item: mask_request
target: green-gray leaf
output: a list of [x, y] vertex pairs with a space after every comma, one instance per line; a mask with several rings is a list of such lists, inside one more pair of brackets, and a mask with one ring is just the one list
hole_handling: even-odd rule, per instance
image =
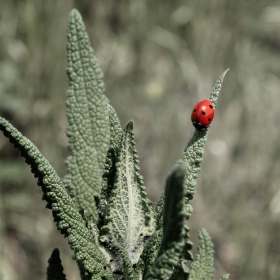
[[59, 251], [57, 248], [55, 248], [52, 253], [50, 258], [48, 261], [49, 264], [47, 270], [47, 280], [66, 280], [66, 277], [64, 273], [63, 272], [63, 265], [62, 267]]
[[[195, 192], [196, 179], [200, 170], [200, 163], [202, 162], [204, 150], [204, 145], [207, 139], [209, 128], [204, 131], [195, 130], [193, 135], [177, 164], [186, 163], [188, 166], [188, 170], [187, 175], [184, 180], [185, 192], [185, 204], [184, 202], [185, 211], [187, 215], [187, 219], [189, 218], [192, 212], [192, 208], [188, 201], [192, 199]], [[225, 70], [220, 76], [217, 80], [211, 93], [209, 100], [216, 106], [220, 90], [221, 90], [223, 80], [228, 70]], [[157, 228], [161, 226], [162, 210], [164, 199], [164, 194], [163, 192], [157, 204], [156, 210], [156, 214]]]
[[[177, 163], [178, 165], [184, 163], [188, 165], [187, 175], [185, 176], [184, 181], [185, 191], [184, 206], [187, 219], [189, 218], [192, 212], [192, 206], [188, 203], [193, 197], [195, 190], [196, 179], [200, 170], [200, 163], [202, 162], [202, 158], [204, 150], [204, 145], [207, 139], [207, 134], [209, 129], [208, 128], [204, 131], [199, 131], [195, 130], [193, 136], [189, 142], [181, 158]], [[216, 107], [217, 104], [218, 96], [221, 89], [222, 83], [225, 75], [228, 70], [222, 73], [216, 82], [213, 89], [209, 99], [210, 99]], [[162, 214], [165, 197], [164, 191], [157, 204], [156, 211], [156, 229], [159, 230], [162, 226], [163, 219], [163, 214]], [[185, 250], [184, 250], [182, 263], [186, 263], [187, 261], [192, 260], [191, 252], [190, 251], [191, 247], [191, 243], [187, 237]], [[152, 237], [146, 246], [149, 246], [149, 244], [153, 244], [154, 249], [159, 243], [158, 237]], [[149, 248], [145, 248], [144, 253], [149, 250]], [[153, 239], [157, 242], [152, 243]], [[151, 259], [150, 255], [147, 259]]]
[[161, 228], [155, 231], [152, 236], [147, 242], [145, 245], [141, 258], [144, 262], [145, 265], [144, 274], [146, 274], [154, 263], [159, 251], [159, 249], [161, 245], [163, 234], [163, 229]]
[[186, 234], [184, 225], [186, 216], [184, 212], [184, 186], [183, 184], [186, 170], [186, 166], [184, 164], [180, 165], [177, 165], [167, 179], [165, 190], [165, 198], [163, 214], [163, 236], [157, 257], [145, 277], [146, 280], [168, 279], [174, 271], [175, 267], [178, 263], [185, 244], [185, 236]]
[[199, 231], [199, 241], [198, 252], [196, 256], [195, 260], [192, 264], [190, 273], [189, 278], [189, 280], [198, 280], [213, 279], [214, 269], [213, 267], [214, 263], [214, 256], [213, 258], [214, 253], [213, 244], [209, 235], [205, 229], [203, 229]]
[[40, 152], [36, 146], [31, 141], [25, 137], [5, 119], [0, 116], [0, 129], [15, 147], [19, 150], [26, 161], [31, 167], [31, 171], [38, 180], [38, 185], [41, 186], [43, 193], [43, 198], [48, 202], [47, 206], [51, 209], [58, 228], [61, 232], [63, 234], [68, 237], [68, 241], [71, 247], [75, 252], [75, 256], [78, 262], [81, 263], [86, 272], [94, 275], [91, 277], [86, 279], [99, 279], [104, 276], [108, 279], [112, 279], [112, 275], [108, 269], [104, 269], [107, 263], [104, 257], [93, 242], [91, 234], [77, 208], [73, 201], [69, 196], [62, 181], [48, 161]]
[[110, 125], [110, 146], [107, 155], [104, 168], [102, 179], [103, 179], [102, 183], [102, 187], [100, 197], [99, 209], [101, 217], [101, 220], [99, 226], [102, 226], [103, 222], [102, 218], [106, 215], [107, 206], [110, 200], [111, 193], [114, 183], [115, 176], [116, 172], [116, 158], [119, 153], [121, 142], [122, 131], [120, 123], [116, 113], [113, 107], [108, 104], [108, 108]]
[[[186, 199], [185, 203], [185, 207], [188, 207], [188, 201], [192, 199], [195, 192], [196, 179], [200, 170], [200, 163], [202, 162], [204, 150], [204, 145], [207, 139], [207, 135], [209, 130], [209, 126], [205, 131], [201, 131], [195, 130], [193, 136], [185, 149], [183, 154], [181, 158], [178, 162], [178, 164], [184, 162], [189, 163], [187, 176], [185, 177]], [[218, 97], [221, 89], [223, 80], [228, 70], [225, 70], [220, 76], [216, 82], [213, 89], [209, 99], [216, 107], [217, 104]]]
[[138, 262], [134, 271], [134, 275], [133, 280], [143, 280], [144, 272], [145, 265], [142, 259], [140, 258]]
[[142, 176], [140, 174], [139, 161], [135, 145], [133, 130], [133, 123], [129, 122], [125, 128], [122, 135], [121, 146], [116, 165], [116, 177], [112, 191], [107, 214], [105, 218], [104, 225], [101, 230], [101, 241], [104, 242], [109, 243], [109, 246], [116, 247], [122, 246], [127, 254], [132, 264], [136, 264], [138, 261], [144, 246], [144, 240], [149, 236], [151, 236], [154, 230], [154, 211], [152, 203], [148, 200]]
[[183, 250], [182, 255], [178, 264], [175, 268], [173, 273], [170, 279], [173, 280], [184, 280], [188, 277], [189, 273], [189, 270], [188, 263], [193, 260], [192, 252], [191, 251], [193, 244], [190, 240], [189, 237], [189, 229], [185, 223], [184, 227], [185, 226], [186, 235], [185, 240], [186, 240], [185, 245]]
[[71, 154], [66, 161], [67, 170], [68, 174], [65, 179], [66, 184], [71, 190], [78, 206], [79, 210], [85, 210], [88, 216], [94, 216], [97, 220], [97, 214], [95, 202], [95, 197], [99, 198], [101, 186], [101, 181], [106, 155], [109, 145], [110, 137], [109, 114], [107, 108], [107, 99], [104, 93], [104, 84], [102, 78], [102, 73], [99, 67], [92, 48], [81, 17], [77, 10], [73, 10], [69, 16], [68, 30], [67, 59], [67, 70], [69, 81], [69, 88], [67, 94], [67, 115], [69, 123], [67, 134], [69, 138], [69, 149]]
[[107, 104], [108, 111], [109, 115], [110, 131], [110, 148], [116, 151], [119, 150], [119, 146], [121, 141], [122, 131], [121, 127], [120, 122], [116, 113], [115, 109], [109, 104]]

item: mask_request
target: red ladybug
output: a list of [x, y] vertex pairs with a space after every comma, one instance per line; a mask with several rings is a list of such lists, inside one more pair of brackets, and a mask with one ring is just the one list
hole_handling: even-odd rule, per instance
[[207, 98], [206, 100], [202, 100], [197, 103], [193, 108], [191, 117], [191, 121], [192, 121], [195, 128], [200, 131], [205, 130], [211, 123], [214, 117], [215, 110], [214, 107], [213, 103], [209, 100]]

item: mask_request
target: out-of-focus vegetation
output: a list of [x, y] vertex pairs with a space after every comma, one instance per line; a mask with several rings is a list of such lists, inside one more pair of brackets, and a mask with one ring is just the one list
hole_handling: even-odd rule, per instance
[[[197, 100], [207, 98], [216, 79], [223, 70], [230, 68], [222, 89], [213, 124], [210, 131], [196, 193], [193, 202], [194, 212], [188, 224], [192, 230], [191, 235], [194, 241], [198, 228], [205, 227], [214, 241], [216, 250], [216, 272], [218, 276], [225, 272], [231, 273], [230, 279], [280, 279], [280, 243], [278, 237], [280, 233], [280, 124], [279, 120], [280, 88], [280, 1], [261, 0], [249, 1], [236, 0], [190, 1], [87, 1], [0, 0], [0, 114], [9, 120], [38, 146], [61, 176], [65, 174], [64, 160], [68, 154], [67, 149], [65, 106], [64, 102], [67, 83], [65, 71], [66, 59], [66, 30], [68, 14], [73, 7], [79, 9], [83, 16], [101, 67], [105, 75], [106, 93], [118, 113], [123, 125], [132, 118], [135, 122], [137, 148], [139, 153], [142, 170], [151, 200], [157, 201], [162, 188], [166, 175], [179, 157], [193, 132], [190, 116], [191, 109]], [[60, 247], [62, 261], [69, 280], [78, 279], [78, 271], [69, 257], [70, 251], [65, 239], [56, 231], [50, 211], [44, 208], [45, 203], [41, 201], [41, 191], [17, 151], [0, 135], [0, 269], [7, 279], [44, 279], [48, 259], [54, 247]]]

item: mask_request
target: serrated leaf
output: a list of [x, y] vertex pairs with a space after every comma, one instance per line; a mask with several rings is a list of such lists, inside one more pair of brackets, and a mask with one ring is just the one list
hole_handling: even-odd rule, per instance
[[214, 253], [213, 244], [211, 240], [211, 238], [205, 229], [201, 229], [199, 232], [199, 241], [198, 252], [194, 261], [191, 266], [191, 272], [190, 270], [189, 280], [198, 280], [213, 279], [214, 269], [213, 267], [214, 263], [214, 256], [213, 258]]
[[112, 191], [107, 214], [105, 218], [104, 225], [101, 230], [101, 241], [107, 243], [111, 246], [115, 247], [121, 246], [127, 254], [132, 264], [136, 264], [142, 252], [145, 238], [152, 235], [154, 228], [154, 216], [152, 203], [148, 200], [142, 176], [140, 174], [139, 161], [135, 145], [133, 130], [133, 123], [129, 121], [123, 132], [121, 142], [121, 148], [119, 152], [116, 167], [116, 177]]
[[63, 267], [61, 263], [61, 261], [59, 251], [57, 248], [55, 248], [52, 253], [50, 258], [48, 261], [49, 264], [47, 270], [47, 280], [66, 280], [66, 276], [63, 272]]
[[62, 181], [46, 158], [42, 155], [38, 149], [30, 140], [25, 137], [7, 121], [4, 118], [0, 117], [0, 129], [10, 141], [21, 153], [21, 154], [25, 159], [27, 164], [31, 165], [31, 170], [35, 178], [38, 178], [38, 184], [42, 189], [44, 195], [43, 198], [47, 201], [47, 205], [52, 209], [54, 219], [57, 223], [57, 227], [61, 232], [63, 234], [68, 237], [68, 241], [71, 247], [75, 252], [76, 259], [84, 268], [89, 273], [94, 275], [92, 277], [86, 279], [99, 279], [104, 276], [108, 279], [113, 279], [111, 274], [108, 269], [104, 271], [104, 266], [106, 266], [106, 261], [103, 255], [94, 244], [92, 240], [92, 236], [86, 225], [86, 224], [73, 201], [68, 194]]
[[103, 174], [102, 179], [103, 179], [102, 183], [102, 187], [100, 197], [99, 212], [100, 210], [101, 220], [99, 224], [100, 228], [103, 224], [103, 218], [105, 217], [106, 213], [107, 206], [110, 200], [111, 193], [114, 183], [116, 171], [116, 158], [119, 152], [121, 141], [122, 131], [120, 123], [116, 113], [113, 107], [108, 104], [109, 119], [110, 125], [110, 145], [107, 154]]
[[163, 214], [163, 236], [158, 254], [153, 264], [150, 268], [145, 276], [145, 280], [168, 279], [172, 275], [174, 268], [178, 263], [185, 244], [185, 236], [186, 234], [184, 225], [186, 216], [184, 212], [184, 186], [183, 184], [186, 170], [186, 166], [182, 165], [177, 165], [167, 179], [165, 190], [165, 198]]
[[71, 154], [66, 161], [66, 165], [68, 174], [65, 178], [65, 182], [72, 192], [79, 209], [86, 211], [88, 216], [94, 216], [95, 220], [97, 219], [97, 212], [95, 203], [95, 197], [99, 198], [101, 187], [101, 179], [103, 172], [106, 154], [109, 146], [110, 137], [109, 114], [107, 108], [107, 99], [104, 93], [104, 84], [102, 78], [102, 73], [99, 67], [92, 48], [81, 17], [77, 10], [73, 10], [69, 16], [68, 28], [67, 61], [67, 70], [69, 81], [69, 88], [67, 92], [67, 114], [69, 125], [67, 129], [67, 134], [69, 138], [69, 143], [68, 147]]

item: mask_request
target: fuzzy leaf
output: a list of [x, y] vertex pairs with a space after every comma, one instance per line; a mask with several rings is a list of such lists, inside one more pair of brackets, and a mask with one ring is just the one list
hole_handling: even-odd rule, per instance
[[72, 192], [79, 209], [86, 211], [88, 216], [94, 216], [97, 220], [97, 212], [95, 203], [95, 197], [99, 198], [102, 180], [101, 182], [106, 155], [109, 145], [110, 137], [109, 114], [107, 108], [107, 97], [103, 94], [104, 90], [103, 76], [96, 59], [83, 23], [81, 16], [77, 10], [73, 10], [69, 16], [68, 28], [67, 61], [67, 70], [69, 81], [69, 88], [67, 94], [67, 115], [69, 123], [67, 134], [69, 138], [69, 143], [68, 147], [71, 154], [66, 161], [66, 165], [68, 174], [65, 178], [65, 182]]
[[216, 107], [217, 103], [220, 91], [221, 90], [223, 81], [226, 74], [229, 70], [230, 69], [228, 69], [224, 71], [217, 80], [212, 91], [209, 99]]
[[144, 274], [146, 274], [154, 263], [159, 251], [159, 249], [161, 245], [163, 234], [163, 232], [162, 227], [154, 232], [151, 238], [149, 238], [149, 239], [145, 245], [143, 252], [141, 255], [141, 259], [144, 261], [145, 267]]
[[127, 280], [133, 280], [134, 273], [131, 262], [130, 258], [129, 258], [127, 253], [123, 247], [119, 244], [117, 247], [117, 249], [119, 253], [123, 263], [124, 273], [124, 279]]
[[117, 247], [121, 246], [127, 254], [132, 264], [136, 264], [142, 252], [145, 238], [152, 235], [154, 228], [154, 216], [152, 203], [148, 200], [142, 176], [140, 174], [139, 161], [135, 145], [133, 130], [133, 123], [129, 121], [123, 132], [121, 142], [121, 148], [118, 155], [116, 166], [116, 176], [113, 188], [111, 194], [111, 199], [109, 203], [107, 214], [105, 218], [104, 225], [101, 230], [101, 241], [109, 244], [109, 246]]
[[[209, 130], [209, 126], [205, 131], [201, 131], [195, 130], [193, 136], [185, 149], [183, 154], [181, 158], [178, 162], [178, 164], [185, 162], [189, 164], [188, 168], [188, 172], [184, 182], [186, 190], [186, 196], [185, 207], [188, 207], [188, 201], [192, 199], [195, 192], [196, 179], [200, 170], [200, 163], [202, 162], [204, 150], [204, 145], [207, 139], [207, 135]], [[228, 70], [225, 70], [220, 76], [216, 82], [213, 89], [209, 99], [216, 107], [217, 104], [218, 97], [221, 89], [223, 80]]]
[[100, 210], [101, 220], [99, 226], [101, 227], [103, 224], [103, 217], [105, 217], [108, 203], [109, 203], [112, 189], [113, 188], [116, 171], [116, 166], [115, 168], [116, 160], [116, 156], [118, 155], [121, 144], [122, 129], [118, 118], [116, 113], [113, 107], [108, 104], [108, 108], [110, 125], [110, 144], [105, 163], [102, 180], [103, 179], [101, 192], [100, 197], [99, 212]]
[[111, 270], [119, 272], [122, 270], [122, 262], [121, 257], [117, 254], [115, 250], [111, 250], [113, 247], [103, 246], [100, 244], [99, 237], [99, 230], [104, 224], [104, 217], [106, 216], [108, 204], [110, 200], [112, 190], [114, 185], [114, 181], [116, 173], [116, 156], [119, 152], [121, 141], [122, 131], [119, 120], [113, 107], [108, 104], [109, 117], [110, 123], [110, 133], [111, 131], [110, 146], [107, 155], [104, 169], [103, 174], [103, 179], [101, 192], [100, 196], [99, 207], [99, 214], [100, 218], [98, 223], [98, 227], [93, 223], [91, 223], [91, 228], [94, 233], [93, 236], [96, 236], [95, 241], [99, 248], [104, 254], [109, 261]]
[[106, 264], [105, 258], [94, 244], [92, 240], [92, 236], [86, 225], [86, 224], [73, 201], [68, 194], [62, 181], [46, 158], [42, 155], [38, 149], [30, 140], [25, 137], [7, 121], [4, 118], [0, 117], [0, 129], [15, 147], [19, 150], [26, 161], [31, 167], [31, 171], [38, 180], [38, 185], [41, 186], [43, 193], [43, 197], [47, 202], [48, 207], [52, 209], [53, 216], [61, 233], [68, 237], [68, 241], [71, 247], [75, 252], [76, 259], [84, 268], [88, 273], [93, 274], [92, 278], [86, 278], [89, 279], [100, 279], [100, 277], [108, 277], [105, 279], [112, 279], [112, 274], [103, 268]]
[[143, 280], [144, 272], [145, 265], [142, 259], [140, 258], [135, 268], [134, 273], [133, 280]]
[[[192, 212], [192, 207], [188, 201], [192, 199], [195, 192], [196, 179], [200, 170], [200, 163], [202, 162], [204, 150], [204, 145], [207, 139], [209, 128], [205, 129], [207, 130], [201, 131], [195, 130], [194, 134], [189, 142], [182, 155], [181, 158], [177, 163], [178, 164], [184, 163], [188, 165], [188, 170], [187, 175], [184, 180], [185, 192], [185, 201], [184, 205], [186, 214], [188, 219]], [[223, 80], [228, 70], [225, 70], [220, 76], [216, 82], [210, 96], [209, 100], [216, 106], [220, 90], [221, 90]], [[163, 192], [157, 204], [156, 211], [156, 216], [157, 228], [161, 227], [162, 219], [162, 212], [164, 201], [164, 194]]]
[[195, 260], [192, 264], [190, 273], [189, 278], [189, 280], [198, 280], [213, 279], [214, 269], [213, 270], [214, 260], [214, 256], [213, 258], [214, 253], [213, 244], [209, 235], [205, 229], [203, 229], [199, 231], [199, 241], [198, 252], [196, 256]]
[[66, 280], [66, 276], [65, 275], [63, 272], [63, 265], [62, 267], [59, 251], [57, 248], [55, 248], [52, 253], [50, 258], [48, 261], [49, 265], [47, 269], [47, 280]]
[[[162, 227], [158, 229], [157, 229], [152, 236], [147, 242], [145, 245], [143, 252], [141, 256], [145, 264], [145, 268], [144, 272], [146, 273], [150, 268], [154, 262], [158, 254], [162, 239], [163, 235]], [[192, 254], [191, 251], [193, 243], [189, 240], [189, 229], [186, 224], [184, 224], [186, 236], [185, 234], [185, 243], [182, 254], [180, 257], [180, 260], [176, 267], [174, 267], [174, 272], [171, 277], [170, 279], [178, 280], [179, 279], [186, 279], [187, 276], [189, 271], [186, 269], [186, 265], [188, 261], [193, 260]]]
[[[193, 197], [195, 190], [196, 179], [200, 170], [200, 163], [202, 162], [202, 158], [204, 150], [204, 145], [207, 139], [207, 135], [209, 128], [204, 131], [199, 131], [195, 130], [193, 136], [185, 149], [183, 154], [181, 158], [177, 163], [177, 165], [184, 163], [188, 165], [188, 170], [187, 174], [184, 179], [185, 192], [184, 207], [187, 218], [188, 219], [192, 212], [192, 206], [188, 203]], [[162, 226], [163, 220], [163, 208], [165, 196], [164, 192], [163, 192], [157, 204], [156, 209], [156, 229], [159, 230]], [[216, 82], [213, 89], [209, 99], [211, 100], [216, 107], [217, 104], [218, 96], [221, 89], [222, 83], [225, 75], [227, 71], [223, 72]], [[181, 262], [183, 264], [190, 260], [192, 260], [192, 256], [191, 252], [192, 244], [189, 239], [187, 234], [186, 247], [183, 253], [183, 258]], [[160, 249], [155, 247], [159, 242], [154, 243], [154, 250], [158, 251]], [[180, 271], [176, 270], [176, 272], [183, 274], [183, 267]], [[147, 247], [151, 243], [154, 238], [152, 240], [146, 244]], [[146, 247], [144, 251], [145, 253]]]
[[174, 269], [174, 273], [172, 275], [170, 279], [173, 280], [184, 280], [188, 277], [189, 273], [189, 269], [188, 264], [190, 260], [193, 260], [193, 256], [191, 251], [193, 244], [190, 240], [189, 237], [189, 229], [185, 223], [186, 238], [185, 236], [185, 245], [181, 257], [180, 255], [180, 260], [179, 262]]
[[110, 133], [110, 148], [116, 151], [119, 150], [120, 142], [121, 142], [122, 132], [121, 125], [115, 110], [110, 104], [107, 104], [108, 111], [109, 115]]
[[182, 165], [177, 165], [167, 179], [165, 190], [165, 200], [163, 214], [163, 236], [157, 257], [145, 277], [146, 280], [159, 279], [168, 279], [172, 275], [174, 268], [178, 263], [185, 244], [185, 236], [186, 234], [184, 225], [186, 216], [184, 212], [184, 185], [183, 185], [186, 169], [183, 163]]

